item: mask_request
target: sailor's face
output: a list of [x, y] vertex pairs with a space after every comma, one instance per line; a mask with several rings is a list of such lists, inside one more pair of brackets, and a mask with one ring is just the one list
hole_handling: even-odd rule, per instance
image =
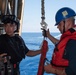
[[6, 34], [11, 35], [9, 36], [13, 36], [15, 29], [16, 31], [16, 27], [15, 23], [11, 24], [12, 23], [8, 23], [4, 25], [5, 30]]
[[64, 24], [62, 20], [58, 25], [57, 27], [62, 34], [63, 32]]
[[66, 22], [62, 21], [60, 22], [57, 27], [62, 34], [64, 30], [64, 28], [66, 32], [67, 30], [74, 27], [74, 19], [73, 18], [69, 18], [64, 21]]

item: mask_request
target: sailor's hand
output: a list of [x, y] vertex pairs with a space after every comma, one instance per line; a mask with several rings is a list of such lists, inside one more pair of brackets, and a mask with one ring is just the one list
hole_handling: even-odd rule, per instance
[[56, 74], [59, 75], [68, 75], [65, 73], [65, 69], [62, 70], [56, 69]]
[[4, 61], [6, 61], [4, 57], [5, 56], [8, 54], [4, 53], [2, 54], [0, 54], [0, 61], [6, 62]]
[[51, 36], [50, 35], [50, 32], [48, 28], [46, 32], [47, 37]]
[[66, 75], [65, 70], [65, 68], [62, 69], [61, 67], [61, 69], [55, 68], [50, 64], [46, 63], [48, 64], [44, 66], [44, 68], [45, 72], [50, 73], [56, 74], [59, 75]]
[[44, 69], [46, 73], [51, 73], [55, 74], [55, 68], [52, 67], [52, 65], [47, 63], [48, 64], [44, 66]]
[[42, 33], [42, 35], [45, 37], [47, 37], [46, 32], [46, 30], [42, 28], [41, 27]]

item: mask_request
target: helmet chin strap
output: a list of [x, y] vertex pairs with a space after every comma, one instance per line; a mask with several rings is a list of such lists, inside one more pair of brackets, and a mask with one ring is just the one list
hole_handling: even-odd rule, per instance
[[64, 22], [63, 31], [64, 34], [65, 30], [65, 20], [62, 22]]

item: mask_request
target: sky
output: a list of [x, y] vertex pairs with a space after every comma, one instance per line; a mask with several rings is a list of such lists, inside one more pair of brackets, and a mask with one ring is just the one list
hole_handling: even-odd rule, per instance
[[[23, 19], [22, 28], [22, 32], [42, 32], [41, 27], [42, 29], [40, 22], [41, 24], [41, 15], [42, 17], [41, 12], [41, 0], [23, 0], [25, 1], [24, 6]], [[54, 27], [55, 23], [55, 15], [58, 10], [63, 7], [68, 7], [72, 8], [76, 13], [76, 0], [43, 0], [45, 1], [44, 6], [45, 4], [45, 22], [48, 24], [47, 29], [49, 28], [50, 32], [59, 32], [59, 31], [55, 25]]]

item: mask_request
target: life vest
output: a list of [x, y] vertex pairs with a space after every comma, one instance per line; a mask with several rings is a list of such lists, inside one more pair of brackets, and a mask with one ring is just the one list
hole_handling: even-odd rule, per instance
[[59, 42], [55, 48], [54, 51], [52, 59], [51, 64], [56, 67], [67, 67], [69, 63], [69, 61], [68, 60], [63, 58], [64, 52], [65, 54], [65, 49], [67, 42], [71, 39], [76, 40], [76, 31], [74, 29], [70, 29], [63, 34], [62, 35]]

